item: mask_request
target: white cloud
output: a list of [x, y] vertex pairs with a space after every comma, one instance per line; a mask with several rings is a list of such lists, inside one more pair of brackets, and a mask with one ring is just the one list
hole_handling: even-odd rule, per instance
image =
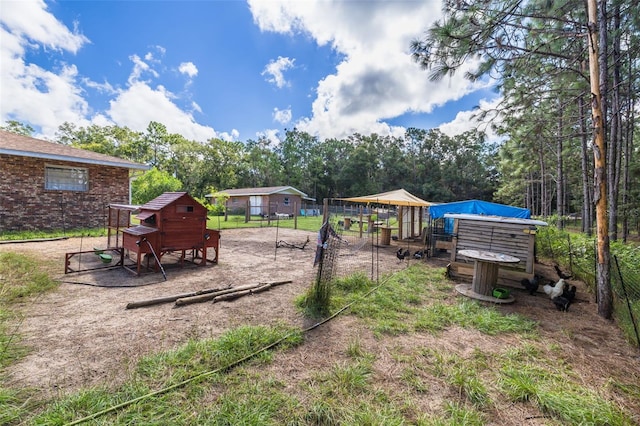
[[227, 141], [231, 141], [238, 140], [240, 135], [238, 130], [233, 128], [231, 132], [217, 132], [216, 135], [217, 138]]
[[83, 78], [82, 81], [85, 87], [91, 88], [101, 93], [110, 94], [114, 94], [118, 92], [106, 79], [103, 83], [99, 83], [91, 80], [87, 78]]
[[[179, 107], [177, 96], [161, 85], [152, 83], [161, 76], [154, 67], [161, 69], [161, 59], [167, 50], [160, 46], [152, 46], [143, 59], [137, 54], [130, 55], [133, 66], [125, 88], [115, 87], [107, 81], [99, 83], [82, 76], [75, 65], [62, 63], [55, 69], [47, 70], [35, 64], [26, 62], [27, 50], [45, 48], [54, 51], [67, 51], [75, 54], [89, 40], [83, 35], [69, 29], [52, 15], [43, 1], [3, 1], [0, 17], [0, 50], [2, 101], [0, 105], [0, 118], [2, 122], [15, 119], [38, 128], [41, 137], [53, 139], [60, 125], [66, 121], [79, 126], [87, 126], [91, 124], [127, 126], [133, 130], [144, 131], [151, 120], [164, 123], [170, 133], [178, 133], [191, 140], [202, 141], [216, 137], [232, 141], [240, 136], [237, 131], [218, 133], [213, 128], [196, 123], [192, 115]], [[113, 97], [109, 102], [108, 111], [94, 113], [87, 102], [85, 88]], [[197, 73], [197, 68], [191, 63], [182, 63], [181, 71], [192, 77]], [[192, 111], [202, 112], [200, 106], [192, 100], [189, 104]]]
[[294, 67], [295, 59], [291, 59], [287, 57], [283, 57], [279, 56], [277, 60], [273, 60], [268, 63], [265, 68], [261, 74], [270, 76], [267, 80], [268, 82], [273, 83], [279, 88], [291, 85], [284, 77], [284, 71]]
[[[462, 78], [464, 69], [452, 78], [438, 83], [429, 82], [427, 73], [411, 60], [409, 50], [411, 40], [422, 35], [424, 31], [440, 14], [440, 0], [370, 2], [309, 0], [301, 1], [279, 0], [262, 1], [249, 0], [255, 23], [263, 30], [298, 36], [302, 34], [320, 45], [330, 46], [341, 60], [333, 72], [320, 80], [315, 87], [310, 115], [293, 121], [291, 108], [272, 110], [272, 119], [279, 124], [288, 124], [321, 137], [345, 137], [355, 132], [400, 135], [405, 131], [402, 127], [389, 125], [386, 120], [410, 113], [429, 113], [436, 107], [465, 95], [478, 88]], [[53, 16], [43, 0], [19, 1], [2, 1], [0, 17], [0, 87], [2, 91], [0, 121], [16, 119], [39, 128], [44, 137], [52, 137], [65, 120], [82, 127], [91, 124], [128, 126], [136, 130], [145, 130], [150, 120], [161, 122], [173, 133], [179, 133], [190, 139], [203, 140], [213, 137], [229, 140], [238, 140], [238, 131], [218, 132], [211, 127], [197, 123], [194, 114], [203, 114], [202, 108], [192, 98], [188, 88], [193, 78], [204, 73], [191, 62], [164, 64], [167, 49], [158, 45], [150, 45], [147, 52], [126, 52], [132, 64], [121, 64], [119, 57], [111, 58], [118, 66], [131, 67], [128, 80], [112, 81], [88, 78], [69, 58], [91, 42], [75, 28], [70, 28]], [[288, 86], [287, 70], [308, 69], [314, 65], [282, 55], [263, 68], [262, 74], [278, 88]], [[169, 72], [176, 74], [176, 70], [189, 79], [184, 87], [171, 90], [159, 83], [171, 84], [171, 79], [162, 79]], [[88, 100], [98, 93], [109, 106], [107, 110], [92, 111]], [[29, 59], [44, 51], [48, 56], [42, 60], [55, 64], [46, 69]], [[461, 113], [458, 118], [442, 128], [455, 128], [465, 117]], [[278, 130], [267, 129], [263, 134], [276, 139]]]
[[110, 105], [107, 114], [113, 122], [121, 126], [127, 126], [133, 130], [144, 131], [148, 126], [149, 122], [154, 121], [162, 123], [166, 126], [169, 133], [178, 133], [191, 140], [204, 141], [218, 136], [213, 128], [196, 123], [192, 116], [178, 107], [171, 99], [175, 96], [160, 85], [154, 89], [144, 82], [137, 81], [133, 83], [128, 87], [120, 92], [116, 98], [110, 101]]
[[387, 125], [384, 120], [408, 113], [430, 113], [435, 107], [468, 94], [479, 87], [463, 78], [464, 69], [448, 80], [435, 83], [430, 81], [428, 74], [412, 61], [409, 50], [411, 41], [422, 36], [426, 28], [441, 16], [441, 0], [414, 1], [362, 2], [309, 0], [302, 2], [248, 0], [254, 20], [261, 30], [293, 35], [299, 32], [311, 37], [320, 45], [330, 44], [344, 58], [333, 74], [327, 76], [318, 83], [310, 117], [303, 118], [296, 124], [296, 128], [324, 137], [344, 137], [356, 132], [364, 133], [395, 134], [402, 133], [405, 129]]
[[[503, 139], [495, 133], [490, 124], [499, 124], [500, 116], [495, 114], [496, 109], [502, 100], [501, 96], [490, 101], [482, 100], [478, 106], [477, 110], [459, 112], [452, 121], [439, 125], [439, 130], [445, 134], [452, 137], [470, 130], [478, 130], [484, 132], [487, 136], [487, 140], [491, 142], [496, 142]], [[486, 117], [492, 121], [492, 123], [488, 122], [487, 120], [479, 121], [479, 115], [482, 111], [489, 112]]]
[[[120, 90], [115, 98], [110, 101], [110, 107], [105, 113], [113, 122], [120, 126], [125, 126], [137, 131], [145, 131], [151, 121], [159, 122], [165, 125], [169, 133], [178, 133], [188, 139], [203, 142], [211, 138], [217, 138], [231, 140], [238, 135], [235, 130], [230, 133], [218, 133], [211, 127], [202, 125], [196, 122], [192, 114], [183, 110], [175, 103], [177, 96], [161, 85], [153, 87], [150, 80], [144, 81], [139, 78], [144, 74], [150, 74], [155, 78], [159, 75], [135, 54], [130, 57], [134, 67], [128, 79], [128, 86]], [[191, 102], [191, 107], [195, 110], [201, 112], [198, 103]]]
[[3, 27], [9, 28], [11, 32], [23, 42], [29, 40], [37, 46], [56, 50], [64, 50], [75, 54], [84, 44], [90, 42], [87, 38], [76, 31], [72, 32], [47, 11], [47, 6], [43, 0], [33, 1], [3, 1], [0, 21]]
[[[130, 85], [138, 82], [145, 73], [151, 74], [152, 77], [157, 78], [159, 77], [159, 74], [154, 70], [145, 62], [137, 55], [132, 55], [128, 58], [134, 63], [134, 67], [132, 73], [130, 74], [128, 82]], [[149, 57], [148, 53], [145, 57]]]
[[180, 64], [179, 68], [178, 68], [180, 73], [185, 74], [191, 78], [197, 76], [198, 72], [198, 68], [191, 62], [184, 62]]
[[[158, 45], [150, 46], [151, 50], [144, 55], [144, 59], [149, 62], [151, 62], [159, 64], [161, 60], [161, 59], [165, 54], [167, 49], [162, 46]], [[158, 53], [159, 54], [160, 58], [157, 58], [155, 54], [154, 55], [154, 51]]]
[[202, 113], [202, 109], [199, 104], [194, 101], [191, 102], [192, 107], [192, 111], [196, 111], [200, 113]]
[[270, 142], [270, 146], [274, 147], [279, 145], [281, 141], [279, 137], [279, 132], [281, 132], [277, 129], [266, 129], [266, 130], [259, 132], [256, 133], [256, 137], [259, 139], [263, 138], [269, 141]]
[[291, 121], [292, 117], [292, 112], [290, 107], [282, 111], [281, 109], [275, 108], [274, 109], [273, 117], [274, 121], [284, 125], [288, 124]]
[[2, 102], [0, 102], [0, 120], [3, 122], [14, 119], [39, 128], [43, 137], [52, 138], [59, 125], [66, 121], [84, 125], [89, 123], [85, 118], [89, 111], [89, 105], [83, 97], [83, 91], [78, 84], [78, 71], [75, 65], [61, 63], [56, 72], [49, 71], [33, 63], [26, 63], [24, 59], [28, 50], [45, 48], [55, 51], [66, 51], [74, 53], [89, 41], [85, 36], [68, 30], [46, 11], [46, 3], [38, 2], [3, 2], [0, 17], [0, 61], [2, 68], [0, 75], [0, 86], [2, 90]]

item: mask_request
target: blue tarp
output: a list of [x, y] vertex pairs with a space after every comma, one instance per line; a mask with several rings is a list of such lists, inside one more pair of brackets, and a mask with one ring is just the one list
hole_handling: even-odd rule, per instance
[[528, 209], [521, 208], [500, 204], [476, 200], [463, 201], [434, 205], [429, 206], [429, 214], [432, 219], [442, 218], [446, 213], [471, 214], [478, 214], [496, 216], [509, 217], [525, 219], [530, 219], [531, 215]]

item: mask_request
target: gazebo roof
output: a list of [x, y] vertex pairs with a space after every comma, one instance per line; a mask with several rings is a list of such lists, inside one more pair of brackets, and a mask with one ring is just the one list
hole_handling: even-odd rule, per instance
[[425, 201], [403, 189], [399, 189], [393, 191], [357, 197], [344, 198], [340, 198], [340, 200], [358, 203], [371, 203], [387, 205], [402, 206], [427, 207], [433, 204], [432, 202]]

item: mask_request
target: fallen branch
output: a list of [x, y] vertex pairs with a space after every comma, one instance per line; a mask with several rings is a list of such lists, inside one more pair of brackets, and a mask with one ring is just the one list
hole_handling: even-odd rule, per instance
[[132, 309], [166, 303], [174, 302], [179, 299], [183, 298], [192, 297], [205, 294], [214, 293], [230, 288], [231, 287], [222, 288], [206, 289], [197, 291], [175, 295], [146, 300], [136, 302], [132, 302], [127, 304], [126, 309]]
[[[293, 282], [290, 280], [282, 281], [267, 283], [261, 283], [231, 288], [208, 294], [197, 295], [190, 297], [186, 297], [175, 300], [175, 306], [182, 306], [195, 303], [199, 303], [213, 300], [214, 302], [225, 300], [231, 300], [237, 297], [259, 291], [265, 291], [266, 289], [258, 290], [265, 286], [271, 287]], [[243, 293], [238, 296], [228, 296], [226, 295], [234, 295], [237, 293]], [[223, 298], [220, 296], [227, 296], [227, 297]]]
[[266, 283], [268, 284], [259, 285], [258, 287], [246, 290], [239, 291], [218, 296], [216, 296], [213, 300], [214, 303], [222, 301], [227, 301], [235, 299], [246, 295], [259, 293], [267, 290], [271, 288], [273, 284]]
[[250, 289], [248, 290], [244, 290], [217, 296], [213, 299], [213, 302], [228, 301], [247, 295], [252, 294], [252, 290]]
[[283, 240], [278, 241], [276, 244], [276, 248], [282, 247], [293, 248], [297, 248], [303, 250], [310, 241], [310, 237], [307, 237], [307, 239], [304, 243], [298, 244], [293, 243], [289, 243]]

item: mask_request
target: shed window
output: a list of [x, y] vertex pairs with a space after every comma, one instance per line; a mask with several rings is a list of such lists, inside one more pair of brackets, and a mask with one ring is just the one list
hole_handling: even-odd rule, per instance
[[60, 166], [53, 166], [45, 165], [45, 189], [50, 190], [81, 191], [88, 191], [88, 169], [84, 168], [79, 168]]
[[192, 205], [177, 205], [177, 212], [183, 213], [188, 212], [194, 212], [194, 206]]
[[284, 197], [283, 201], [285, 206], [288, 206], [290, 203], [289, 197]]

